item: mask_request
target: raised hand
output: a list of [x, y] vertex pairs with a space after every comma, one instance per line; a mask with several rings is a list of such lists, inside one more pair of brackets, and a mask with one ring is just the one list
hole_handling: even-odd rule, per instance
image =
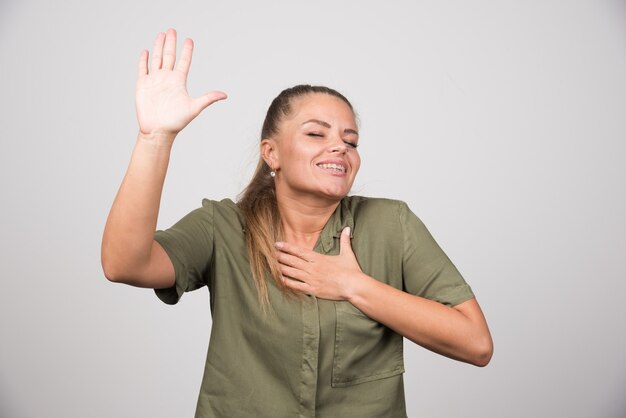
[[148, 65], [149, 54], [146, 49], [141, 54], [138, 66], [138, 77], [136, 87], [136, 109], [141, 134], [148, 135], [160, 134], [175, 135], [191, 122], [201, 111], [211, 104], [227, 97], [225, 93], [218, 91], [212, 91], [197, 98], [191, 98], [187, 91], [186, 85], [193, 52], [193, 42], [190, 38], [185, 40], [180, 58], [176, 67], [176, 33], [175, 29], [170, 29], [165, 33], [159, 33], [155, 41], [150, 60], [150, 69]]
[[325, 299], [336, 300], [347, 300], [353, 287], [354, 281], [360, 279], [363, 274], [350, 244], [350, 229], [345, 227], [340, 237], [340, 253], [336, 256], [325, 255], [284, 242], [279, 242], [275, 245], [278, 251], [277, 257], [285, 285], [290, 288]]

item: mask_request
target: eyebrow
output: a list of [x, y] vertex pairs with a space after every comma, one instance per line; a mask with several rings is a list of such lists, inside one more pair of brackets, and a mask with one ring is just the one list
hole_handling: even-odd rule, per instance
[[[302, 125], [304, 125], [308, 123], [315, 123], [319, 125], [323, 126], [327, 128], [331, 128], [331, 125], [327, 122], [315, 119], [311, 119], [302, 123]], [[353, 129], [349, 128], [345, 128], [347, 129], [344, 129], [344, 133], [348, 133], [352, 134], [359, 135], [357, 131]]]

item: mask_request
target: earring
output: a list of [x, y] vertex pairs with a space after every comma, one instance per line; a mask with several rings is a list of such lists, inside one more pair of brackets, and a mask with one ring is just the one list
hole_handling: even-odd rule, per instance
[[276, 175], [276, 172], [272, 170], [270, 173], [270, 175], [273, 179]]

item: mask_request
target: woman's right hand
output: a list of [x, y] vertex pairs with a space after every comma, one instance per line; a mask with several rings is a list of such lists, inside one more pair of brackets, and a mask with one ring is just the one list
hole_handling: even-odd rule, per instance
[[152, 53], [150, 69], [148, 65], [149, 52], [145, 49], [141, 55], [138, 67], [138, 77], [136, 87], [136, 108], [140, 131], [144, 135], [169, 135], [174, 136], [186, 126], [203, 110], [211, 104], [227, 97], [225, 93], [218, 91], [212, 91], [197, 98], [191, 98], [187, 91], [186, 84], [193, 51], [193, 40], [185, 39], [179, 63], [175, 67], [176, 55], [176, 33], [175, 29], [169, 29], [167, 33], [159, 33], [155, 42]]

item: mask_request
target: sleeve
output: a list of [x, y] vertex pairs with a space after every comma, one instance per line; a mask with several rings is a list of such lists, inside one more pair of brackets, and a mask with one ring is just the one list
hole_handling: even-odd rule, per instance
[[155, 232], [154, 238], [163, 248], [171, 260], [175, 270], [175, 284], [171, 288], [161, 289], [155, 289], [156, 295], [164, 302], [168, 304], [176, 304], [181, 298], [183, 293], [201, 288], [209, 282], [207, 276], [213, 256], [214, 238], [213, 221], [214, 217], [213, 202], [204, 199], [201, 207], [192, 211], [167, 230], [159, 230]]
[[439, 246], [420, 219], [410, 210], [406, 204], [402, 203], [400, 209], [400, 219], [404, 236], [403, 271], [403, 282], [406, 291], [415, 295], [430, 299], [449, 306], [454, 306], [473, 298], [474, 294], [469, 286], [451, 261]]

